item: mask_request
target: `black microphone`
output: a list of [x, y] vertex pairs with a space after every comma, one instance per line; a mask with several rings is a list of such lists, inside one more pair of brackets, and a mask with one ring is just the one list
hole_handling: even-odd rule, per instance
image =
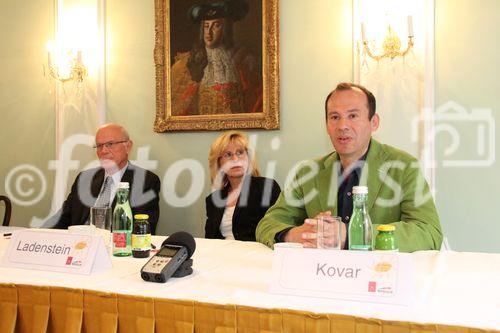
[[141, 270], [141, 277], [146, 281], [164, 283], [171, 277], [181, 277], [189, 275], [193, 272], [192, 267], [193, 260], [191, 258], [196, 248], [196, 243], [192, 235], [186, 232], [178, 232], [173, 234], [164, 241], [160, 250], [145, 264]]
[[192, 235], [184, 231], [180, 231], [175, 233], [170, 236], [162, 243], [162, 247], [168, 245], [177, 245], [185, 247], [188, 253], [188, 257], [177, 269], [172, 276], [177, 278], [178, 277], [182, 277], [190, 275], [193, 271], [192, 267], [193, 261], [190, 257], [194, 254], [196, 247], [196, 243]]
[[162, 243], [162, 247], [166, 246], [167, 245], [177, 245], [186, 247], [186, 248], [188, 252], [188, 259], [192, 256], [196, 248], [196, 243], [192, 235], [186, 232], [182, 231], [175, 233], [171, 235]]

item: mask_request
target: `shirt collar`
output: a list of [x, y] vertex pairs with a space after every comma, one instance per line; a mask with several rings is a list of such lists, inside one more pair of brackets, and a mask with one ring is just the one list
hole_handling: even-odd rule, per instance
[[129, 165], [128, 161], [127, 164], [122, 168], [113, 174], [111, 175], [105, 173], [105, 177], [111, 176], [112, 179], [114, 184], [117, 185], [121, 180], [125, 172]]
[[[350, 168], [349, 174], [353, 172], [355, 172], [355, 173], [358, 178], [358, 180], [361, 176], [361, 171], [363, 167], [370, 149], [371, 144], [371, 140], [368, 147], [368, 148], [365, 154], [354, 163], [353, 166], [348, 168], [349, 170]], [[344, 168], [340, 162], [339, 176], [343, 174], [344, 172]]]

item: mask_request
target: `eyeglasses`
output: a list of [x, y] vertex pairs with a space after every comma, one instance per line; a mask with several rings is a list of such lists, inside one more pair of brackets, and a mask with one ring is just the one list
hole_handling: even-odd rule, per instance
[[220, 157], [226, 160], [230, 160], [234, 158], [232, 157], [235, 156], [239, 159], [246, 155], [247, 151], [244, 149], [239, 149], [234, 152], [227, 151], [222, 155]]
[[111, 141], [100, 144], [97, 144], [92, 147], [97, 150], [102, 150], [103, 148], [112, 149], [118, 144], [127, 142], [129, 140], [124, 140], [122, 141]]

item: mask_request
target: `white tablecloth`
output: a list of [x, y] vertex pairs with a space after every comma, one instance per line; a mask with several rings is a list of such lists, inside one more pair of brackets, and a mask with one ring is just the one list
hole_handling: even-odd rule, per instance
[[[500, 329], [500, 254], [494, 254], [426, 251], [413, 253], [412, 257], [417, 273], [416, 279], [415, 302], [410, 306], [398, 306], [327, 299], [277, 295], [267, 293], [270, 282], [273, 251], [260, 243], [218, 240], [196, 239], [197, 248], [194, 257], [194, 274], [183, 278], [172, 278], [164, 284], [146, 282], [141, 279], [139, 271], [148, 259], [122, 258], [112, 257], [113, 268], [102, 272], [92, 274], [88, 276], [0, 267], [0, 283], [10, 283], [67, 287], [161, 298], [194, 300], [219, 304], [234, 304], [268, 308], [281, 308], [326, 313], [344, 314], [354, 316], [421, 323], [430, 323], [492, 329]], [[4, 253], [9, 241], [3, 237], [0, 241], [0, 256]], [[159, 247], [165, 237], [155, 236], [152, 241]]]

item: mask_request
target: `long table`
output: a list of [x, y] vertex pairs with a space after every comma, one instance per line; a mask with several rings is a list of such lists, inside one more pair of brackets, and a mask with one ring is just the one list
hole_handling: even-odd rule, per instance
[[[500, 254], [496, 254], [426, 251], [413, 253], [411, 257], [416, 268], [415, 302], [410, 306], [400, 306], [270, 294], [268, 290], [270, 282], [273, 251], [260, 243], [219, 240], [196, 239], [197, 248], [194, 257], [194, 274], [183, 278], [172, 278], [164, 284], [144, 282], [138, 272], [148, 259], [122, 258], [112, 257], [113, 268], [87, 276], [0, 267], [0, 332], [342, 332], [500, 332]], [[0, 239], [0, 256], [4, 253], [8, 243], [8, 239]], [[158, 247], [166, 237], [155, 236], [152, 240]]]

